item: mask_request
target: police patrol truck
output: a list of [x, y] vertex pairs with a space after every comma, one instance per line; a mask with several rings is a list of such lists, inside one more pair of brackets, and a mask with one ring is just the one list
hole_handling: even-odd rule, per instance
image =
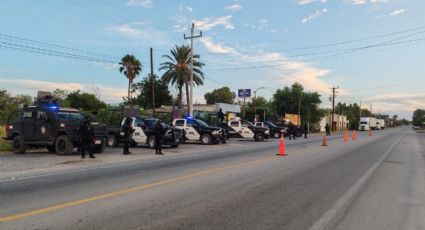
[[255, 141], [257, 141], [261, 142], [265, 140], [263, 139], [269, 138], [270, 134], [270, 132], [269, 128], [265, 127], [256, 126], [249, 122], [244, 120], [240, 120], [240, 118], [235, 118], [237, 119], [228, 122], [229, 134], [231, 137], [238, 138], [252, 139], [253, 137]]
[[218, 143], [222, 140], [223, 136], [223, 129], [218, 127], [210, 126], [201, 120], [192, 118], [190, 117], [186, 117], [188, 118], [176, 119], [172, 122], [174, 126], [183, 130], [183, 139], [182, 137], [183, 142], [189, 141], [193, 141], [197, 142], [199, 141], [203, 144], [214, 144]]

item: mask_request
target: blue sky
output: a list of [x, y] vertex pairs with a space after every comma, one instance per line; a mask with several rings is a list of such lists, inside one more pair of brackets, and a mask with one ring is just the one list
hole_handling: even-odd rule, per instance
[[[139, 80], [149, 72], [149, 48], [153, 47], [155, 72], [160, 75], [157, 69], [163, 58], [174, 45], [188, 44], [182, 37], [190, 32], [190, 25], [193, 21], [197, 29], [203, 31], [203, 37], [195, 41], [195, 52], [200, 54], [205, 66], [205, 85], [194, 89], [196, 102], [202, 103], [204, 93], [226, 85], [235, 91], [239, 89], [264, 87], [257, 95], [270, 98], [275, 90], [296, 82], [302, 83], [308, 91], [317, 91], [322, 95], [323, 107], [330, 106], [328, 99], [332, 85], [341, 87], [337, 101], [350, 103], [361, 101], [366, 108], [372, 105], [374, 111], [399, 115], [410, 119], [412, 110], [425, 106], [424, 78], [425, 70], [423, 63], [425, 50], [425, 1], [421, 0], [270, 0], [266, 1], [248, 0], [229, 1], [219, 0], [178, 1], [158, 0], [48, 0], [32, 1], [14, 0], [2, 2], [0, 18], [0, 75], [0, 87], [8, 89], [14, 94], [34, 94], [38, 90], [51, 90], [58, 88], [98, 92], [103, 100], [113, 103], [121, 100], [126, 94], [127, 81], [119, 72], [115, 62], [128, 53], [133, 54], [142, 61], [143, 70]], [[107, 59], [106, 63], [66, 58], [21, 51], [16, 49], [35, 45], [32, 41], [54, 44], [62, 47], [44, 45], [46, 49], [75, 53], [100, 59]], [[11, 48], [10, 43], [16, 44], [18, 40], [9, 36], [31, 39]]]

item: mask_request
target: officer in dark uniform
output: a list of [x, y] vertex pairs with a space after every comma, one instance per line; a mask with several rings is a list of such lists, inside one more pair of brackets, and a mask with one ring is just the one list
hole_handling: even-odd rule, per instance
[[131, 121], [132, 121], [130, 117], [127, 117], [125, 120], [122, 128], [124, 133], [124, 141], [123, 154], [126, 155], [131, 154], [131, 152], [129, 150], [130, 139], [132, 134], [134, 131], [134, 130], [131, 125]]
[[330, 127], [328, 123], [325, 125], [326, 136], [330, 136]]
[[160, 120], [158, 120], [156, 125], [155, 126], [155, 150], [156, 154], [161, 155], [163, 155], [162, 150], [162, 145], [163, 139], [164, 129], [162, 125]]
[[219, 124], [222, 129], [222, 142], [223, 144], [226, 143], [225, 130], [224, 130], [226, 126], [225, 121], [225, 115], [222, 110], [221, 108], [220, 108], [218, 113], [217, 113], [219, 121]]
[[93, 154], [94, 136], [94, 131], [92, 127], [90, 121], [90, 117], [86, 116], [83, 123], [81, 124], [79, 128], [81, 135], [80, 147], [79, 148], [81, 152], [82, 159], [86, 158], [85, 157], [85, 153], [88, 152], [90, 158], [96, 158]]
[[306, 123], [304, 126], [304, 135], [305, 139], [307, 139], [308, 129], [308, 127]]
[[289, 130], [289, 138], [291, 141], [291, 138], [295, 140], [296, 139], [295, 132], [296, 130], [294, 129], [296, 129], [294, 125], [293, 126], [292, 121], [289, 125], [288, 132]]

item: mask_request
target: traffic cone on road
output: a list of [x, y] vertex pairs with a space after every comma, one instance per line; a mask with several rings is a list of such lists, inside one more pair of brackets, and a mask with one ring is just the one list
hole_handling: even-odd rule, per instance
[[348, 132], [346, 129], [344, 132], [344, 142], [348, 142]]
[[289, 154], [286, 154], [284, 139], [284, 135], [281, 135], [280, 143], [279, 152], [277, 155], [280, 156], [286, 156]]
[[324, 134], [323, 137], [322, 145], [320, 146], [328, 146], [327, 141], [326, 134]]
[[369, 129], [368, 134], [368, 136], [372, 136], [372, 132], [371, 129]]
[[355, 130], [353, 130], [352, 133], [352, 140], [356, 140], [357, 138], [357, 136]]

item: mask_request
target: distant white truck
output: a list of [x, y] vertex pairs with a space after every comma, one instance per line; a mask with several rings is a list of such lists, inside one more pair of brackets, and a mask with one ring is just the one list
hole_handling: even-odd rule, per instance
[[377, 126], [377, 119], [372, 117], [361, 117], [360, 120], [359, 130], [362, 131], [375, 130]]
[[378, 130], [382, 130], [385, 129], [385, 120], [383, 119], [377, 119], [377, 125], [376, 129]]

